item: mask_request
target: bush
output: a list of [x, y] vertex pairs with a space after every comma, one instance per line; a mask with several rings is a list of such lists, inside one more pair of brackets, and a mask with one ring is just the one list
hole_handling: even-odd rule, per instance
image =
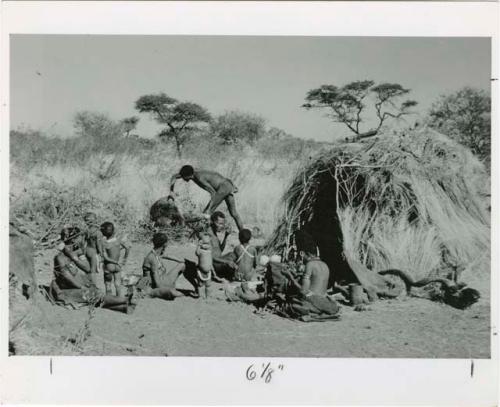
[[484, 91], [466, 87], [456, 92], [449, 95], [443, 96], [433, 105], [429, 113], [428, 121], [430, 126], [441, 132], [470, 149], [477, 157], [489, 166], [491, 151], [491, 97]]
[[217, 117], [210, 125], [210, 131], [213, 135], [221, 140], [222, 144], [230, 145], [242, 142], [252, 145], [258, 140], [262, 138], [265, 134], [265, 119], [260, 116], [254, 114], [236, 111], [229, 111]]

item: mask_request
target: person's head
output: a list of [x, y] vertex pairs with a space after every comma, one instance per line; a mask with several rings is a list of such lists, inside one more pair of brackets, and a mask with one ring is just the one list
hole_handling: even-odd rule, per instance
[[200, 237], [201, 242], [205, 244], [210, 244], [210, 237], [208, 233], [203, 233]]
[[218, 211], [215, 211], [211, 216], [211, 223], [216, 232], [221, 232], [225, 227], [225, 216], [222, 212]]
[[239, 233], [239, 240], [241, 244], [246, 244], [251, 240], [252, 236], [252, 234], [250, 230], [248, 229], [242, 229]]
[[104, 222], [101, 226], [101, 233], [107, 238], [109, 238], [113, 236], [114, 232], [114, 227], [113, 223], [109, 222]]
[[312, 236], [308, 233], [304, 231], [297, 231], [295, 238], [298, 251], [304, 256], [305, 260], [309, 258], [317, 256], [317, 247], [315, 242]]
[[97, 216], [92, 212], [88, 212], [84, 214], [83, 219], [85, 223], [85, 224], [89, 225], [94, 224], [97, 222]]
[[183, 180], [188, 181], [192, 179], [194, 175], [194, 168], [190, 165], [184, 165], [180, 170], [179, 174]]
[[82, 243], [83, 239], [83, 235], [79, 227], [73, 226], [66, 226], [61, 230], [60, 237], [62, 242], [66, 245], [75, 248], [79, 247]]
[[252, 236], [256, 238], [261, 237], [262, 233], [260, 228], [256, 226], [254, 228], [253, 226], [252, 232]]
[[163, 251], [166, 247], [168, 242], [168, 236], [164, 233], [159, 232], [161, 233], [155, 233], [153, 236], [152, 240], [154, 249]]

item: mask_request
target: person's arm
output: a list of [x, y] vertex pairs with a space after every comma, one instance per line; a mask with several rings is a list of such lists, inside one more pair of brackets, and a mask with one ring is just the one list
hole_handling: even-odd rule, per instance
[[161, 258], [164, 259], [173, 261], [179, 263], [185, 263], [185, 260], [179, 258], [171, 255], [162, 255]]
[[124, 255], [121, 266], [125, 266], [126, 264], [129, 256], [130, 250], [130, 245], [126, 242], [122, 240], [120, 241], [121, 245], [121, 246], [124, 250]]
[[253, 247], [253, 249], [251, 253], [254, 257], [253, 258], [253, 268], [256, 269], [257, 267], [257, 259], [258, 255], [257, 251], [255, 247]]
[[119, 261], [113, 259], [108, 256], [107, 252], [104, 247], [103, 241], [101, 236], [97, 236], [97, 251], [101, 256], [105, 263], [114, 264], [118, 266], [120, 266]]
[[151, 261], [149, 258], [149, 266], [151, 271], [151, 275], [152, 285], [155, 287], [159, 287], [159, 286], [158, 265], [156, 261]]
[[[72, 261], [78, 268], [87, 273], [90, 272], [90, 267], [86, 261], [85, 262], [80, 260], [76, 253], [72, 251], [70, 246], [66, 245], [64, 249], [62, 250], [63, 254], [67, 257], [68, 261]], [[65, 265], [59, 260], [57, 260], [58, 264], [62, 267]], [[57, 256], [56, 259], [58, 259]]]
[[298, 282], [295, 277], [290, 271], [285, 269], [282, 272], [283, 275], [286, 276], [293, 286], [295, 286], [298, 290], [302, 291], [302, 287]]
[[213, 258], [213, 262], [218, 262], [216, 263], [224, 264], [235, 270], [239, 267], [237, 265], [233, 260], [229, 259], [225, 259], [221, 256], [222, 257], [215, 257], [215, 255]]
[[[54, 269], [59, 271], [59, 272], [64, 279], [66, 283], [74, 288], [83, 288], [83, 286], [79, 280], [75, 278], [72, 274], [66, 267], [68, 265], [69, 259], [60, 259], [58, 255], [54, 261]], [[72, 260], [78, 267], [87, 273], [90, 271], [89, 266], [85, 263], [76, 258], [77, 261]]]
[[312, 267], [310, 264], [306, 264], [305, 272], [302, 278], [302, 283], [301, 290], [302, 294], [306, 295], [310, 290], [311, 281], [312, 273]]
[[119, 261], [117, 261], [109, 257], [108, 256], [106, 250], [103, 249], [103, 251], [101, 255], [105, 263], [116, 264], [114, 265], [120, 266], [120, 265]]
[[173, 199], [174, 187], [177, 180], [181, 178], [180, 174], [178, 173], [177, 173], [173, 175], [170, 180], [170, 191], [171, 195], [168, 197]]

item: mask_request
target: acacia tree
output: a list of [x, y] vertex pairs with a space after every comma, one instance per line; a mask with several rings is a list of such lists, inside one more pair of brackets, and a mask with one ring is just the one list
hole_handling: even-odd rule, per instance
[[428, 124], [432, 127], [471, 149], [473, 153], [488, 164], [491, 148], [491, 97], [484, 91], [467, 87], [465, 87], [447, 96], [441, 96], [439, 100], [433, 104], [429, 113]]
[[131, 131], [132, 131], [136, 128], [138, 121], [139, 123], [139, 119], [136, 115], [131, 117], [120, 120], [126, 137], [128, 137], [129, 136]]
[[[406, 100], [401, 103], [397, 103], [400, 98], [411, 91], [404, 88], [399, 84], [383, 83], [375, 86], [375, 82], [370, 80], [352, 82], [340, 87], [333, 85], [323, 85], [318, 88], [310, 90], [306, 96], [306, 103], [302, 106], [307, 109], [318, 108], [329, 110], [328, 116], [335, 122], [344, 124], [359, 137], [369, 133], [371, 135], [377, 134], [384, 123], [389, 118], [398, 119], [405, 115], [411, 114], [410, 108], [418, 104], [412, 100]], [[377, 122], [376, 126], [368, 132], [361, 130], [360, 124], [366, 120], [363, 116], [367, 109], [368, 99], [373, 105]]]
[[198, 130], [200, 125], [211, 121], [211, 117], [207, 110], [201, 106], [197, 104], [189, 102], [180, 102], [164, 93], [141, 96], [135, 103], [135, 108], [142, 113], [150, 113], [157, 122], [167, 126], [158, 134], [159, 138], [163, 140], [173, 139], [175, 142], [178, 156], [182, 157], [182, 148], [186, 140], [194, 130]]

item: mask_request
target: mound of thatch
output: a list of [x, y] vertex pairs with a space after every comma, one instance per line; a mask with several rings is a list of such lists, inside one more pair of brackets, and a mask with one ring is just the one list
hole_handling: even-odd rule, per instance
[[392, 268], [405, 270], [416, 279], [432, 276], [441, 276], [451, 271], [475, 272], [479, 266], [489, 265], [489, 213], [485, 195], [489, 194], [488, 177], [482, 164], [466, 149], [430, 128], [405, 133], [380, 135], [360, 143], [344, 143], [319, 156], [299, 171], [282, 199], [283, 209], [282, 217], [268, 244], [267, 249], [287, 253], [294, 244], [293, 233], [303, 228], [315, 238], [321, 256], [328, 264], [332, 272], [332, 280], [350, 282], [357, 281], [352, 269], [360, 267], [376, 271]]

